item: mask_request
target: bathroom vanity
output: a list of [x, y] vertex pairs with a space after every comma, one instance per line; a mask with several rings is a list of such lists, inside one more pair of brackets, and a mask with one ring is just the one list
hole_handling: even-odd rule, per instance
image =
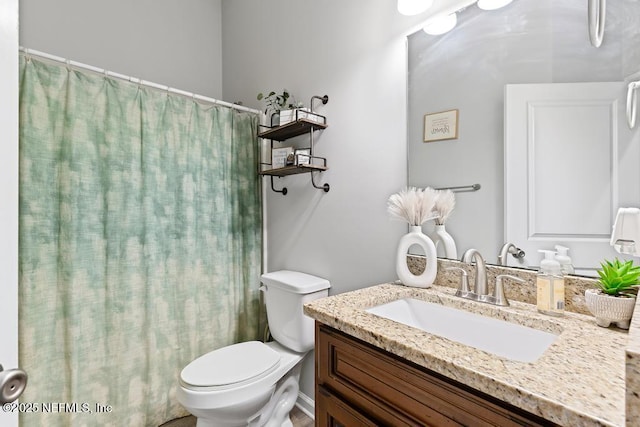
[[498, 400], [420, 366], [416, 365], [325, 325], [317, 323], [316, 334], [317, 339], [316, 349], [317, 383], [316, 392], [316, 421], [322, 426], [388, 425], [399, 426], [421, 425], [523, 426], [556, 425]]
[[[455, 289], [439, 286], [423, 289], [391, 284], [383, 284], [318, 300], [305, 305], [305, 313], [316, 320], [316, 423], [321, 426], [392, 425], [433, 425], [514, 426], [518, 425], [625, 426], [625, 353], [630, 333], [597, 327], [591, 316], [569, 312], [559, 319], [539, 314], [533, 305], [512, 300], [510, 307], [498, 307], [454, 297]], [[412, 298], [433, 302], [538, 329], [553, 331], [558, 337], [536, 361], [526, 363], [502, 357], [369, 313], [366, 309], [403, 298]]]

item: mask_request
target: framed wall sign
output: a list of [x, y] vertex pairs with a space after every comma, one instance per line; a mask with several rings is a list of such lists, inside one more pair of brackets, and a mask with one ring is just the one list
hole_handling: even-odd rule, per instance
[[296, 149], [294, 153], [295, 155], [295, 164], [298, 165], [307, 165], [311, 163], [310, 150], [311, 149]]
[[424, 142], [429, 142], [442, 140], [457, 139], [458, 137], [458, 110], [456, 109], [435, 113], [424, 114]]

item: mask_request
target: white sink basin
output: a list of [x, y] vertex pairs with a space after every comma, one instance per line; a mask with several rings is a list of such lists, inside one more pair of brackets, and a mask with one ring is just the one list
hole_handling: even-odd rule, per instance
[[535, 362], [554, 341], [558, 335], [509, 322], [475, 314], [466, 311], [416, 299], [407, 298], [397, 300], [367, 309], [369, 313], [401, 323], [453, 341], [485, 351], [507, 359], [523, 362]]

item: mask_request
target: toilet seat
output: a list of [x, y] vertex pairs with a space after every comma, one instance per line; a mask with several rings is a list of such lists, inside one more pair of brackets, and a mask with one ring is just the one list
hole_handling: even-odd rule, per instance
[[181, 371], [180, 380], [183, 387], [194, 390], [221, 390], [238, 387], [257, 380], [273, 372], [280, 365], [281, 355], [270, 347], [259, 341], [249, 341], [228, 346], [210, 352], [194, 360]]

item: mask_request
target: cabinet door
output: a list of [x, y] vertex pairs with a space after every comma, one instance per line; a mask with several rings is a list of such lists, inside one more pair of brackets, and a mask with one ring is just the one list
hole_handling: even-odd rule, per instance
[[329, 392], [326, 388], [319, 386], [316, 391], [316, 426], [321, 427], [360, 427], [377, 426], [377, 424], [370, 420], [365, 416], [349, 406], [334, 395]]
[[[325, 417], [319, 426], [343, 425], [351, 427], [361, 425], [457, 427], [465, 426], [484, 427], [551, 426], [556, 425], [536, 416], [430, 371], [329, 327], [317, 323], [316, 334], [316, 368], [317, 400], [326, 400], [328, 393], [332, 398], [331, 410], [320, 410], [345, 416], [356, 414], [364, 420], [374, 420], [375, 424], [346, 423], [330, 424]], [[323, 414], [316, 414], [316, 420], [320, 420]]]

